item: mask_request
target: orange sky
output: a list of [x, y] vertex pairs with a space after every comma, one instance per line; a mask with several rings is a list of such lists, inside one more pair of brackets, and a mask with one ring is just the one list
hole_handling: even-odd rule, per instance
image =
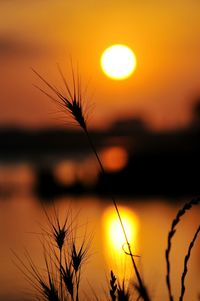
[[[83, 84], [88, 85], [87, 96], [92, 109], [91, 125], [104, 125], [111, 121], [118, 116], [141, 117], [156, 129], [180, 127], [188, 123], [191, 118], [192, 107], [196, 97], [200, 95], [200, 4], [199, 0], [165, 1], [139, 1], [125, 0], [121, 1], [89, 0], [81, 1], [53, 0], [49, 1], [43, 0], [1, 0], [0, 6], [0, 123], [28, 127], [32, 126], [37, 127], [56, 124], [63, 125], [63, 119], [56, 113], [56, 106], [32, 86], [33, 83], [38, 84], [38, 80], [31, 71], [29, 67], [33, 67], [58, 86], [63, 86], [56, 68], [56, 62], [60, 63], [68, 79], [69, 73], [69, 57], [72, 56], [73, 60], [79, 63], [79, 69], [83, 79]], [[133, 48], [137, 58], [137, 69], [131, 78], [123, 81], [114, 81], [108, 78], [102, 73], [99, 62], [102, 51], [107, 47], [116, 43], [124, 43]]]

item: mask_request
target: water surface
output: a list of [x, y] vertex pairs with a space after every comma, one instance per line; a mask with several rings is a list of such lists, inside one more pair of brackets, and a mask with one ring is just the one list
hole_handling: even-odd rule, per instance
[[[91, 197], [64, 197], [56, 200], [56, 207], [59, 212], [62, 221], [70, 208], [72, 216], [76, 216], [76, 225], [81, 237], [86, 230], [88, 237], [93, 236], [88, 259], [83, 268], [81, 291], [89, 296], [93, 296], [91, 285], [101, 300], [108, 300], [108, 281], [111, 268], [119, 278], [130, 277], [132, 283], [135, 279], [131, 267], [129, 255], [125, 255], [118, 241], [119, 229], [113, 222], [112, 204], [110, 200]], [[14, 258], [10, 249], [14, 250], [23, 260], [24, 256], [24, 247], [28, 250], [37, 266], [41, 269], [44, 267], [41, 244], [41, 228], [47, 227], [47, 220], [39, 200], [28, 191], [23, 190], [6, 198], [2, 196], [0, 203], [0, 300], [17, 300], [17, 297], [27, 300], [31, 298], [33, 291], [13, 262]], [[174, 204], [162, 199], [152, 199], [147, 201], [131, 199], [124, 200], [120, 199], [119, 204], [122, 211], [124, 210], [132, 220], [131, 241], [133, 253], [141, 256], [135, 258], [139, 269], [148, 287], [153, 300], [167, 300], [167, 292], [165, 282], [166, 267], [165, 262], [165, 252], [167, 237], [171, 221], [184, 201]], [[200, 208], [194, 208], [185, 215], [177, 228], [177, 232], [173, 242], [171, 257], [172, 275], [172, 287], [176, 298], [180, 295], [180, 279], [183, 267], [184, 257], [187, 251], [188, 245], [194, 234], [199, 222]], [[200, 291], [200, 241], [198, 240], [193, 250], [189, 264], [189, 270], [186, 280], [186, 294], [185, 300], [197, 300], [197, 295]], [[51, 214], [53, 206], [47, 205], [47, 212]]]

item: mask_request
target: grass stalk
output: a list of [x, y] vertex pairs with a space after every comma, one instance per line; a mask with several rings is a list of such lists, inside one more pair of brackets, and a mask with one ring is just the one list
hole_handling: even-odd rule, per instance
[[168, 234], [167, 245], [166, 252], [165, 250], [166, 266], [167, 270], [166, 277], [166, 283], [168, 291], [169, 299], [170, 301], [174, 301], [174, 298], [172, 293], [171, 284], [170, 274], [171, 270], [170, 259], [170, 254], [172, 243], [172, 239], [175, 234], [177, 224], [179, 223], [182, 216], [195, 205], [198, 205], [200, 202], [200, 198], [195, 198], [185, 204], [184, 205], [177, 213], [176, 217], [173, 220], [171, 226], [171, 228]]
[[[85, 117], [83, 105], [83, 101], [81, 92], [81, 88], [80, 77], [75, 78], [75, 77], [72, 65], [72, 71], [73, 87], [72, 91], [71, 91], [67, 82], [64, 76], [60, 67], [58, 67], [59, 72], [66, 88], [67, 96], [63, 95], [60, 91], [44, 79], [38, 72], [33, 69], [33, 71], [46, 86], [50, 89], [54, 96], [50, 95], [45, 91], [37, 87], [38, 89], [52, 100], [58, 104], [61, 109], [70, 114], [73, 118], [84, 131], [88, 140], [90, 146], [97, 160], [100, 167], [101, 172], [105, 177], [105, 170], [95, 147], [92, 140], [87, 128], [86, 118]], [[125, 239], [131, 259], [133, 267], [138, 283], [140, 289], [141, 295], [144, 301], [150, 301], [147, 290], [143, 282], [139, 272], [137, 268], [131, 248], [123, 223], [117, 203], [115, 198], [111, 195], [112, 202], [117, 214]]]
[[179, 301], [183, 301], [183, 299], [185, 291], [185, 280], [188, 270], [188, 264], [191, 254], [192, 248], [193, 248], [198, 235], [200, 231], [200, 226], [199, 226], [196, 231], [194, 236], [191, 242], [190, 243], [187, 254], [186, 255], [184, 261], [184, 268], [181, 279], [181, 294], [179, 300]]
[[63, 301], [63, 294], [62, 279], [62, 247], [59, 251], [60, 258], [59, 259], [59, 266], [60, 274], [59, 272], [60, 276], [60, 296], [62, 301]]
[[[145, 301], [150, 301], [147, 290], [143, 282], [141, 277], [134, 259], [134, 256], [131, 249], [131, 246], [128, 239], [123, 222], [121, 216], [116, 200], [112, 194], [111, 198], [113, 205], [115, 209], [121, 226], [125, 239], [131, 259], [134, 271], [135, 271], [136, 276], [140, 288], [141, 296], [144, 300]], [[84, 131], [86, 135], [89, 142], [91, 148], [98, 162], [101, 172], [105, 177], [106, 173], [100, 158], [97, 152], [89, 133], [86, 127], [84, 130]]]

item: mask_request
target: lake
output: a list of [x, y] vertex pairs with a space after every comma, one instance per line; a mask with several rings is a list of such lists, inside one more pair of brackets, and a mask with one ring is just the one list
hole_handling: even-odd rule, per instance
[[[17, 260], [11, 251], [16, 252], [21, 259], [25, 262], [24, 250], [26, 249], [39, 269], [44, 272], [44, 261], [41, 243], [45, 241], [44, 236], [41, 235], [42, 229], [48, 229], [48, 222], [39, 198], [31, 190], [34, 180], [29, 167], [24, 164], [16, 166], [1, 166], [0, 181], [5, 189], [1, 194], [0, 203], [0, 301], [15, 300], [34, 300], [34, 292], [16, 265]], [[131, 284], [136, 280], [131, 265], [130, 257], [125, 254], [122, 247], [126, 248], [117, 217], [110, 198], [102, 198], [90, 195], [82, 197], [66, 196], [60, 197], [55, 200], [55, 206], [58, 211], [60, 220], [64, 221], [66, 214], [70, 214], [76, 230], [78, 240], [84, 237], [91, 241], [87, 262], [83, 265], [81, 288], [82, 295], [94, 299], [94, 291], [101, 300], [109, 300], [109, 282], [110, 270], [113, 270], [119, 281], [124, 278], [129, 279]], [[175, 202], [167, 199], [134, 199], [130, 198], [119, 198], [118, 203], [132, 248], [133, 253], [139, 256], [134, 258], [153, 300], [168, 300], [165, 278], [166, 272], [165, 253], [167, 238], [171, 223], [177, 211], [185, 202], [191, 200], [186, 198]], [[200, 208], [196, 205], [183, 218], [177, 228], [177, 232], [172, 242], [171, 263], [172, 290], [177, 300], [180, 294], [180, 280], [183, 268], [184, 259], [189, 245], [199, 224]], [[190, 258], [186, 280], [186, 287], [185, 300], [196, 300], [200, 290], [200, 240], [197, 239]], [[53, 206], [49, 202], [45, 206], [48, 215], [52, 215]]]

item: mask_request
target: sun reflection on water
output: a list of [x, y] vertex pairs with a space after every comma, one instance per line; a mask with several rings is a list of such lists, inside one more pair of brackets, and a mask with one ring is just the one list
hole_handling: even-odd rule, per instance
[[[122, 228], [120, 224], [119, 219], [115, 210], [113, 207], [110, 207], [105, 210], [102, 221], [103, 225], [103, 237], [105, 237], [104, 242], [104, 248], [106, 260], [108, 265], [110, 269], [114, 269], [120, 279], [121, 278], [128, 276], [130, 273], [131, 267], [130, 257], [125, 253], [128, 252], [126, 242]], [[132, 249], [133, 254], [137, 254], [139, 248], [137, 238], [139, 225], [139, 221], [135, 213], [126, 207], [120, 207], [119, 209], [124, 227], [130, 244]]]

